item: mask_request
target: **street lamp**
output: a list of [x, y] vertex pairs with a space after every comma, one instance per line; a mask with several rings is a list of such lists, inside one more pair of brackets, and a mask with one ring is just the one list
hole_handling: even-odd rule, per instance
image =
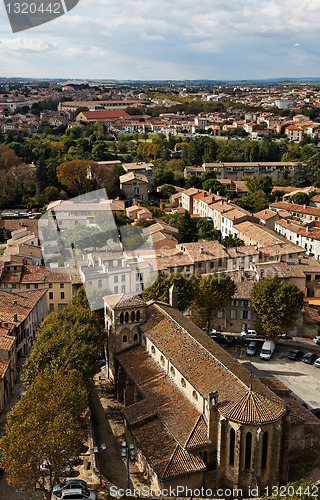
[[101, 447], [96, 446], [93, 448], [93, 452], [96, 454], [98, 454], [99, 474], [100, 482], [100, 487], [102, 487], [102, 481], [101, 464], [101, 451], [105, 451], [107, 447], [106, 446], [103, 442], [100, 446]]
[[129, 491], [130, 487], [130, 471], [129, 467], [130, 461], [132, 465], [133, 464], [135, 463], [135, 454], [134, 445], [132, 444], [127, 445], [127, 444], [124, 440], [121, 444], [121, 453], [122, 459], [127, 461], [127, 488]]

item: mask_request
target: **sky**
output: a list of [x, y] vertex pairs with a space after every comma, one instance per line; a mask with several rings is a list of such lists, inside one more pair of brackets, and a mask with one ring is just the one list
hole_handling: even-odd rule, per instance
[[79, 0], [79, 4], [67, 14], [41, 26], [13, 34], [8, 19], [3, 1], [0, 6], [0, 77], [62, 78], [71, 79], [173, 80], [198, 79], [227, 80], [243, 80], [273, 78], [320, 77], [320, 0], [127, 0]]

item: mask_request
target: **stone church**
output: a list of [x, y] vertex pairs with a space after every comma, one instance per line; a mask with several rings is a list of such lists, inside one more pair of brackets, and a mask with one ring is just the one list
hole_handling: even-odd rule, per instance
[[[288, 480], [288, 456], [294, 459], [313, 449], [319, 450], [320, 421], [289, 395], [291, 391], [274, 378], [260, 379], [254, 376], [177, 309], [161, 302], [145, 303], [141, 296], [118, 294], [105, 297], [105, 323], [107, 335], [106, 351], [108, 376], [114, 381], [119, 401], [124, 403], [123, 412], [128, 432], [136, 447], [138, 464], [148, 477], [149, 484], [156, 488], [183, 486], [193, 489], [206, 488], [242, 488], [245, 492], [250, 487], [259, 487], [261, 492], [266, 486], [285, 484]], [[170, 301], [173, 306], [177, 303], [176, 291], [173, 287], [170, 292]]]

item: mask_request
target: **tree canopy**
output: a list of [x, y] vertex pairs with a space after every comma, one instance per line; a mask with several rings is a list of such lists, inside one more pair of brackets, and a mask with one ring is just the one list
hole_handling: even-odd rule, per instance
[[277, 339], [279, 336], [288, 334], [289, 330], [293, 328], [304, 305], [304, 295], [295, 284], [289, 282], [281, 279], [277, 275], [271, 279], [263, 279], [253, 287], [250, 296], [251, 303], [255, 310], [257, 316], [256, 329], [261, 336], [272, 339]]
[[163, 273], [159, 273], [157, 279], [150, 288], [147, 288], [143, 293], [144, 300], [157, 300], [169, 303], [169, 290], [173, 284], [178, 288], [178, 309], [185, 312], [191, 305], [197, 292], [200, 279], [200, 276], [193, 275], [187, 278], [181, 275], [180, 273], [167, 275]]
[[192, 319], [199, 327], [204, 328], [210, 333], [212, 320], [215, 314], [226, 306], [230, 301], [237, 289], [236, 285], [230, 277], [230, 276], [223, 274], [217, 275], [212, 275], [204, 276], [199, 283], [196, 295], [192, 304]]
[[[38, 374], [24, 396], [8, 415], [5, 435], [0, 442], [3, 453], [1, 464], [7, 474], [8, 483], [18, 489], [32, 493], [36, 490], [40, 490], [46, 500], [50, 500], [53, 486], [60, 481], [64, 470], [72, 464], [72, 457], [79, 457], [79, 444], [83, 439], [85, 421], [83, 415], [87, 407], [87, 394], [81, 375], [75, 371], [69, 372], [45, 370]], [[40, 471], [40, 466], [44, 461], [48, 462], [49, 472]]]
[[[100, 323], [95, 314], [90, 310], [88, 306], [80, 306], [78, 294], [76, 295], [71, 304], [61, 311], [51, 313], [42, 324], [31, 353], [24, 366], [23, 379], [27, 387], [31, 384], [38, 374], [48, 369], [54, 371], [58, 369], [63, 369], [64, 371], [77, 370], [82, 376], [84, 381], [89, 385], [95, 372], [95, 361], [99, 355], [102, 343], [103, 333]], [[84, 296], [83, 300], [87, 301], [83, 290], [81, 292]]]

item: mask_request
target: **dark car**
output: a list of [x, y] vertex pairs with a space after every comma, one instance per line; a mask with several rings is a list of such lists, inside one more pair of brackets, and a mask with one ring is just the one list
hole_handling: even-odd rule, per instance
[[311, 413], [319, 419], [320, 419], [320, 408], [317, 408], [310, 410]]
[[71, 479], [73, 480], [69, 480], [64, 483], [56, 484], [53, 489], [53, 493], [56, 497], [61, 498], [63, 492], [72, 490], [76, 489], [80, 489], [84, 490], [88, 492], [88, 488], [87, 484], [84, 480], [76, 479]]
[[292, 349], [294, 350], [290, 350], [288, 354], [288, 358], [292, 360], [298, 360], [302, 358], [304, 354], [302, 350]]
[[235, 340], [234, 336], [227, 336], [225, 337], [226, 339], [226, 347], [231, 347], [233, 344], [234, 346]]
[[302, 361], [305, 363], [309, 364], [313, 364], [318, 357], [318, 355], [314, 353], [308, 352], [303, 356]]

